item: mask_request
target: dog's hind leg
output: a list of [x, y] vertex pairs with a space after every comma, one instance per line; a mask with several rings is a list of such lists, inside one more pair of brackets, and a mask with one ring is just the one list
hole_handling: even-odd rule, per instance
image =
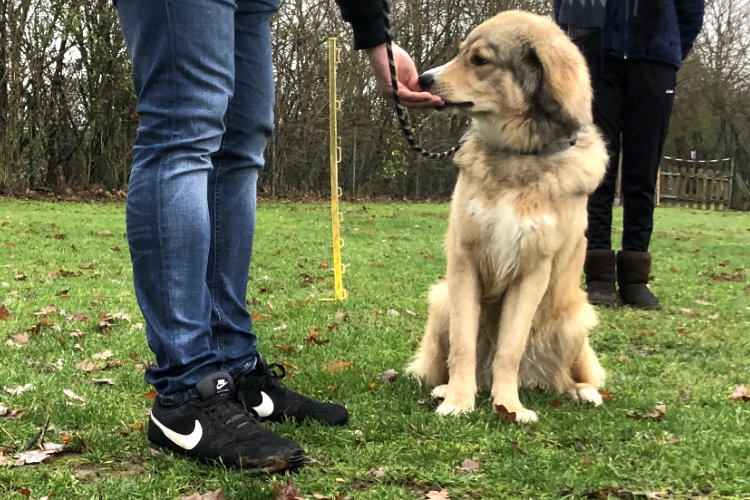
[[430, 386], [436, 387], [448, 382], [448, 375], [447, 360], [449, 344], [449, 328], [450, 318], [448, 292], [446, 282], [440, 282], [431, 289], [428, 298], [428, 317], [424, 335], [419, 350], [406, 369], [407, 372], [413, 374]]
[[591, 347], [586, 337], [578, 357], [571, 368], [571, 375], [576, 384], [568, 390], [571, 397], [577, 401], [590, 403], [596, 406], [602, 404], [602, 398], [597, 389], [603, 385], [605, 378], [605, 373], [599, 362], [595, 353]]

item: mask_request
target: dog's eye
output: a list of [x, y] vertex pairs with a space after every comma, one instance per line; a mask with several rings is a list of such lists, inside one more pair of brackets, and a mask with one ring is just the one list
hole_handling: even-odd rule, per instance
[[488, 60], [476, 54], [475, 54], [471, 56], [470, 61], [472, 65], [478, 66], [482, 66], [488, 64], [489, 62]]

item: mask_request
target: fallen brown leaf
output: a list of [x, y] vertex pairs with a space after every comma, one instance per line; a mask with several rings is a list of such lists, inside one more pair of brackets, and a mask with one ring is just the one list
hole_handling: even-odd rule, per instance
[[374, 477], [379, 478], [383, 477], [385, 474], [389, 469], [389, 467], [385, 466], [381, 466], [383, 467], [374, 467], [370, 469], [370, 472]]
[[394, 369], [390, 369], [386, 371], [380, 376], [380, 380], [385, 383], [390, 383], [395, 381], [398, 377], [398, 373], [399, 372]]
[[12, 336], [12, 340], [10, 341], [13, 345], [18, 346], [23, 346], [28, 345], [29, 341], [29, 337], [28, 333], [22, 332], [21, 333], [17, 333]]
[[111, 350], [106, 350], [101, 352], [93, 354], [91, 357], [93, 359], [100, 360], [104, 360], [108, 359], [113, 356], [113, 354]]
[[85, 402], [85, 398], [84, 398], [77, 394], [73, 391], [69, 389], [64, 389], [63, 392], [67, 397], [76, 401], [83, 402]]
[[295, 354], [299, 352], [293, 347], [282, 344], [278, 344], [274, 346], [278, 349], [286, 351]]
[[291, 477], [287, 477], [286, 484], [275, 483], [276, 497], [275, 495], [274, 500], [304, 500], [304, 497], [300, 495], [295, 483]]
[[220, 487], [219, 489], [212, 492], [201, 495], [195, 493], [189, 496], [183, 497], [179, 500], [226, 500]]
[[330, 340], [326, 339], [325, 340], [320, 338], [320, 332], [319, 328], [315, 325], [311, 325], [306, 336], [304, 340], [312, 343], [318, 345], [324, 345], [330, 342]]
[[526, 455], [526, 452], [520, 447], [520, 443], [516, 441], [511, 441], [510, 444], [511, 448], [515, 451], [521, 455]]
[[510, 412], [502, 405], [495, 405], [496, 412], [504, 419], [512, 423], [516, 423], [516, 412]]
[[9, 319], [13, 317], [13, 314], [7, 309], [5, 305], [0, 305], [0, 320], [5, 320]]
[[13, 387], [3, 386], [3, 390], [9, 393], [14, 395], [18, 395], [29, 390], [33, 390], [35, 388], [33, 384], [28, 383], [22, 386]]
[[449, 500], [450, 498], [448, 491], [446, 490], [435, 491], [433, 490], [434, 491], [430, 491], [426, 494], [426, 498], [429, 500]]
[[464, 474], [477, 471], [479, 468], [479, 464], [476, 460], [467, 458], [468, 459], [464, 459], [459, 470], [460, 473]]
[[155, 401], [157, 394], [155, 390], [153, 389], [152, 389], [146, 393], [142, 394], [141, 397], [154, 401]]
[[626, 415], [630, 418], [635, 419], [647, 419], [657, 421], [663, 420], [666, 416], [666, 405], [661, 404], [656, 406], [653, 410], [646, 414], [642, 414], [637, 412], [632, 412]]
[[98, 369], [96, 365], [88, 358], [86, 358], [76, 363], [75, 367], [87, 373], [92, 373]]
[[732, 393], [730, 397], [734, 400], [741, 401], [750, 401], [750, 393], [747, 388], [743, 383], [742, 385], [738, 385]]
[[53, 443], [44, 443], [44, 449], [40, 450], [32, 450], [20, 453], [19, 455], [14, 456], [17, 465], [31, 465], [40, 463], [48, 459], [53, 455], [62, 451], [64, 445]]
[[323, 372], [324, 371], [330, 373], [341, 373], [353, 364], [340, 358], [336, 360], [329, 361], [323, 364], [321, 368]]
[[614, 399], [614, 397], [613, 393], [605, 390], [599, 389], [598, 388], [598, 393], [599, 393], [603, 400], [610, 400]]

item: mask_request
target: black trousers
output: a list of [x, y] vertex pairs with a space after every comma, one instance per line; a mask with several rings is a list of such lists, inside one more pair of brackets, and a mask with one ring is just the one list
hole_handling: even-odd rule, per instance
[[622, 193], [624, 206], [622, 244], [623, 250], [644, 252], [648, 250], [653, 227], [656, 179], [663, 146], [673, 105], [676, 76], [676, 69], [666, 64], [644, 60], [606, 57], [590, 65], [594, 99], [594, 120], [606, 140], [609, 160], [604, 181], [588, 199], [588, 250], [611, 249], [612, 213], [619, 160], [622, 151]]

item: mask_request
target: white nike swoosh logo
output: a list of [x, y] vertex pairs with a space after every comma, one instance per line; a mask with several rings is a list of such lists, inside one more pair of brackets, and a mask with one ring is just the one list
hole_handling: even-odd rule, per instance
[[257, 406], [253, 407], [253, 410], [257, 413], [258, 417], [263, 418], [270, 416], [274, 410], [274, 406], [273, 402], [269, 396], [265, 392], [261, 391], [261, 395], [262, 399], [261, 403]]
[[194, 430], [189, 434], [181, 434], [170, 429], [163, 424], [152, 414], [151, 419], [164, 434], [169, 439], [177, 445], [186, 450], [191, 450], [197, 446], [202, 438], [202, 427], [199, 421], [195, 420]]

